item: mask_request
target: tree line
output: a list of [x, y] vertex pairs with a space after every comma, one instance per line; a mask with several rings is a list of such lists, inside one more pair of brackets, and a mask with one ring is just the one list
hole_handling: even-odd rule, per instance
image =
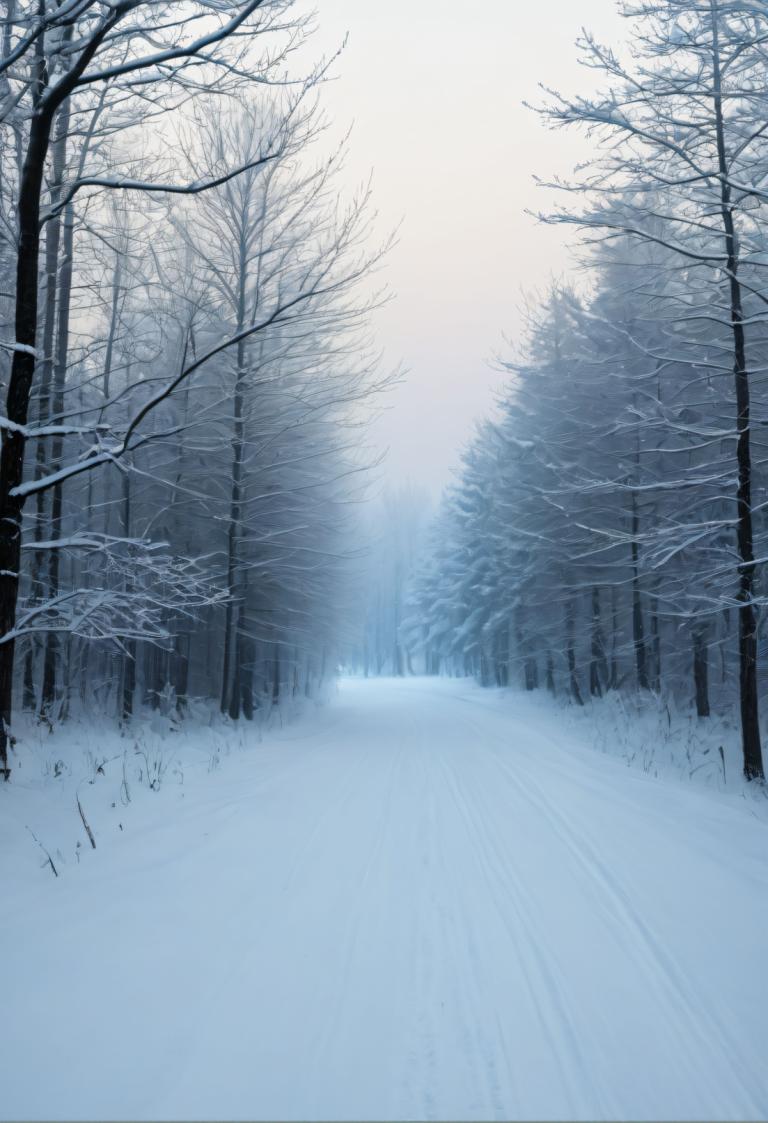
[[319, 95], [329, 63], [307, 64], [313, 20], [291, 0], [116, 0], [5, 0], [0, 47], [0, 370], [6, 406], [0, 425], [0, 765], [8, 779], [14, 713], [22, 708], [52, 724], [83, 703], [128, 722], [138, 705], [168, 703], [182, 713], [191, 695], [214, 699], [228, 716], [248, 718], [286, 693], [311, 693], [334, 670], [350, 564], [351, 511], [367, 463], [359, 439], [374, 397], [387, 383], [371, 345], [368, 318], [382, 297], [368, 279], [387, 247], [371, 249], [370, 189], [344, 201], [337, 181], [346, 145], [329, 150]]
[[583, 128], [590, 137], [594, 157], [568, 181], [547, 184], [563, 201], [540, 218], [580, 229], [579, 279], [556, 284], [527, 310], [525, 338], [508, 366], [510, 380], [497, 414], [482, 423], [464, 457], [460, 479], [447, 493], [428, 548], [412, 584], [404, 635], [423, 652], [428, 669], [476, 674], [481, 681], [566, 692], [577, 705], [611, 690], [638, 690], [651, 699], [668, 691], [690, 699], [700, 718], [737, 706], [740, 717], [745, 777], [760, 781], [764, 776], [759, 716], [759, 638], [766, 602], [762, 565], [768, 556], [766, 452], [768, 344], [768, 225], [768, 6], [760, 0], [645, 0], [620, 5], [632, 28], [625, 51], [613, 51], [585, 33], [580, 43], [582, 61], [597, 74], [598, 93], [572, 98], [547, 90], [538, 111], [552, 128]]

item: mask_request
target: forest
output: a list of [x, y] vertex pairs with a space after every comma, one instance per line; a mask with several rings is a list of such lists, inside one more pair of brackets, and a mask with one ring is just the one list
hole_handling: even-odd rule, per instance
[[387, 248], [371, 242], [370, 189], [343, 200], [334, 181], [345, 145], [329, 153], [317, 147], [326, 127], [318, 96], [329, 62], [306, 64], [311, 19], [286, 0], [163, 5], [132, 0], [116, 5], [87, 2], [44, 6], [10, 3], [2, 26], [2, 215], [2, 375], [6, 397], [0, 479], [0, 765], [8, 776], [14, 707], [54, 726], [84, 702], [124, 723], [141, 706], [158, 707], [162, 698], [182, 712], [189, 695], [211, 698], [235, 721], [285, 690], [310, 693], [332, 670], [350, 555], [350, 509], [370, 458], [359, 440], [372, 400], [385, 386], [367, 324], [382, 294], [365, 282]]
[[[0, 1009], [0, 1120], [498, 1120], [767, 1119], [768, 804], [763, 746], [768, 724], [768, 0], [488, 0], [484, 5], [313, 0], [0, 0], [0, 660]], [[607, 10], [620, 29], [606, 46]]]
[[[471, 674], [485, 684], [565, 691], [576, 704], [614, 690], [689, 697], [699, 716], [739, 706], [745, 777], [762, 779], [759, 634], [765, 532], [766, 247], [762, 208], [768, 198], [765, 12], [759, 3], [647, 2], [623, 6], [636, 29], [629, 63], [586, 34], [577, 47], [602, 92], [571, 100], [547, 89], [533, 109], [550, 128], [585, 130], [594, 156], [568, 181], [541, 182], [557, 203], [539, 219], [578, 231], [574, 273], [527, 302], [525, 335], [502, 361], [509, 384], [491, 418], [479, 424], [425, 546], [421, 539], [430, 497], [405, 490], [380, 502], [361, 553], [359, 508], [376, 464], [364, 430], [394, 374], [383, 369], [369, 325], [386, 293], [373, 278], [389, 244], [372, 240], [371, 188], [344, 201], [336, 183], [347, 141], [327, 152], [321, 92], [334, 59], [308, 63], [313, 20], [287, 0], [162, 8], [148, 5], [10, 8], [3, 26], [2, 258], [4, 265], [2, 373], [6, 396], [0, 480], [0, 766], [8, 776], [14, 706], [53, 726], [87, 703], [125, 723], [143, 706], [184, 708], [189, 696], [209, 698], [235, 721], [288, 693], [311, 695], [343, 660], [369, 672]], [[361, 610], [373, 623], [376, 634], [355, 641]], [[395, 568], [379, 589], [375, 569]]]
[[663, 3], [625, 4], [624, 10], [639, 23], [629, 64], [585, 34], [579, 46], [585, 66], [599, 73], [601, 94], [572, 100], [548, 90], [537, 110], [553, 129], [581, 128], [589, 132], [596, 154], [571, 180], [551, 183], [561, 201], [542, 221], [573, 226], [580, 232], [579, 271], [528, 304], [525, 337], [505, 364], [511, 377], [496, 414], [478, 426], [455, 485], [449, 488], [411, 591], [404, 633], [431, 673], [473, 674], [485, 685], [515, 684], [567, 694], [577, 706], [608, 691], [640, 692], [654, 708], [666, 694], [689, 700], [699, 718], [738, 709], [745, 778], [764, 779], [758, 704], [766, 679], [760, 628], [767, 602], [762, 567], [768, 554], [767, 487], [768, 253], [763, 207], [768, 198], [766, 9], [755, 3]]

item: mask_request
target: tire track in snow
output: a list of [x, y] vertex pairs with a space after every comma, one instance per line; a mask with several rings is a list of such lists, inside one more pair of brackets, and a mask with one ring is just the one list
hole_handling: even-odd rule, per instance
[[[466, 787], [462, 790], [457, 783], [455, 774], [445, 759], [441, 759], [447, 787], [464, 820], [468, 833], [474, 844], [474, 854], [489, 891], [489, 898], [509, 935], [511, 948], [518, 962], [521, 977], [527, 990], [531, 1004], [559, 1073], [571, 1116], [598, 1104], [603, 1108], [602, 1095], [590, 1077], [569, 1012], [562, 999], [562, 989], [557, 983], [541, 949], [543, 937], [525, 903], [525, 891], [519, 880], [510, 871], [515, 867], [506, 864], [491, 833], [486, 826], [487, 808], [472, 807], [466, 796]], [[558, 1036], [563, 1035], [568, 1043], [568, 1053], [565, 1057]], [[585, 1085], [590, 1088], [591, 1099], [587, 1102], [582, 1094]]]
[[300, 873], [306, 866], [317, 840], [329, 822], [339, 818], [343, 807], [348, 804], [352, 793], [360, 783], [360, 776], [366, 772], [367, 761], [348, 753], [349, 766], [346, 773], [346, 782], [340, 789], [336, 789], [335, 798], [320, 805], [318, 814], [295, 857], [287, 876], [284, 888], [285, 893], [289, 893], [294, 887]]
[[[660, 991], [667, 1005], [683, 1013], [689, 1032], [699, 1045], [688, 1049], [693, 1076], [702, 1079], [701, 1056], [711, 1049], [715, 1040], [735, 1071], [749, 1100], [740, 1107], [745, 1112], [763, 1112], [766, 1106], [752, 1088], [753, 1076], [744, 1063], [733, 1039], [714, 1011], [701, 1002], [690, 981], [671, 953], [662, 945], [642, 918], [632, 902], [631, 895], [600, 857], [587, 839], [545, 794], [537, 782], [530, 775], [527, 779], [528, 797], [548, 818], [559, 837], [572, 853], [588, 878], [601, 889], [607, 904], [605, 915], [622, 941], [629, 933], [635, 944], [635, 958], [653, 987]], [[733, 1111], [734, 1105], [729, 1099], [720, 1099], [721, 1110], [726, 1114]], [[717, 1083], [708, 1080], [709, 1086], [716, 1099], [722, 1096], [722, 1090]]]
[[[435, 950], [430, 935], [430, 925], [423, 922], [426, 893], [420, 893], [415, 916], [411, 978], [416, 998], [416, 1008], [414, 1022], [411, 1027], [412, 1040], [408, 1046], [405, 1071], [400, 1080], [399, 1096], [403, 1107], [401, 1117], [435, 1120], [439, 1118], [434, 1089], [438, 1086], [437, 1069], [437, 1036], [434, 1017], [435, 1001]], [[432, 881], [432, 876], [440, 857], [439, 848], [434, 849], [433, 842], [437, 836], [435, 795], [423, 757], [419, 756], [415, 762], [422, 781], [421, 790], [424, 795], [424, 809], [417, 837], [419, 862], [425, 889]], [[416, 1115], [413, 1104], [419, 1101], [422, 1115]]]
[[[471, 920], [473, 879], [461, 876], [467, 871], [459, 859], [471, 850], [471, 840], [446, 793], [441, 770], [435, 762], [435, 731], [433, 715], [427, 723], [420, 716], [411, 729], [411, 740], [419, 745], [410, 757], [419, 779], [417, 789], [424, 797], [415, 806], [421, 817], [413, 859], [422, 877], [416, 888], [414, 961], [411, 973], [416, 1005], [398, 1098], [403, 1107], [397, 1118], [441, 1119], [452, 1113], [452, 1103], [445, 1100], [445, 1056], [461, 1056], [461, 1078], [466, 1088], [462, 1101], [467, 1118], [509, 1118], [511, 1079], [504, 1090], [496, 1066], [497, 1044], [490, 1040], [478, 1012], [488, 1010], [487, 994], [479, 967], [480, 960]], [[455, 1065], [447, 1076], [452, 1081], [456, 1075]]]
[[760, 1093], [754, 1085], [754, 1075], [744, 1063], [732, 1037], [715, 1013], [698, 998], [690, 981], [671, 953], [664, 948], [645, 923], [632, 902], [631, 895], [598, 855], [593, 846], [533, 777], [528, 757], [518, 758], [526, 774], [523, 782], [519, 773], [509, 762], [487, 747], [487, 740], [496, 740], [509, 753], [509, 743], [480, 730], [472, 719], [464, 715], [464, 723], [470, 727], [477, 744], [507, 777], [519, 795], [547, 819], [555, 833], [580, 868], [584, 877], [597, 891], [598, 902], [602, 897], [601, 913], [622, 945], [630, 944], [634, 960], [668, 1009], [683, 1014], [688, 1034], [697, 1044], [691, 1045], [683, 1035], [678, 1046], [685, 1050], [692, 1080], [705, 1080], [723, 1115], [733, 1115], [734, 1105], [717, 1082], [711, 1080], [701, 1061], [716, 1040], [738, 1078], [748, 1100], [738, 1109], [760, 1116], [766, 1108]]
[[[343, 949], [341, 975], [335, 982], [333, 1004], [316, 1045], [308, 1069], [315, 1074], [322, 1071], [329, 1053], [339, 1035], [339, 1029], [343, 1022], [343, 1014], [351, 999], [356, 999], [356, 993], [350, 989], [350, 979], [358, 945], [362, 923], [367, 910], [365, 892], [372, 872], [385, 850], [385, 842], [392, 827], [392, 801], [398, 775], [402, 770], [404, 747], [392, 755], [389, 763], [386, 794], [377, 823], [376, 830], [356, 886], [350, 888], [347, 899], [353, 902], [346, 925], [343, 940]], [[340, 809], [354, 799], [356, 788], [359, 795], [359, 780], [348, 785], [344, 799], [339, 803], [335, 819], [340, 819]], [[367, 773], [370, 784], [370, 764], [362, 768], [360, 774]], [[375, 750], [368, 749], [367, 757], [373, 757]], [[360, 805], [365, 806], [367, 801], [362, 800]], [[319, 1082], [310, 1078], [310, 1084]]]
[[[344, 751], [332, 753], [336, 761], [343, 760], [344, 770], [335, 764], [335, 774], [344, 776], [344, 782], [334, 788], [335, 797], [328, 800], [328, 787], [321, 787], [323, 801], [317, 804], [318, 813], [296, 851], [280, 894], [284, 900], [293, 894], [289, 910], [301, 912], [304, 898], [299, 888], [301, 876], [312, 864], [312, 855], [318, 851], [318, 843], [326, 830], [332, 836], [334, 832], [332, 824], [344, 818], [344, 807], [353, 806], [363, 784], [370, 783], [372, 751], [360, 754]], [[244, 969], [253, 955], [253, 932], [237, 925], [230, 934], [226, 958], [216, 957], [205, 975], [198, 977], [198, 1015], [201, 1022], [211, 1025], [223, 1024], [231, 995], [243, 992]], [[347, 896], [354, 904], [345, 931], [344, 976], [334, 990], [334, 1005], [311, 1055], [301, 1067], [300, 1082], [309, 1088], [323, 1085], [315, 1076], [322, 1069], [322, 1058], [338, 1027], [344, 995], [348, 992], [347, 981], [350, 964], [349, 948], [354, 942], [362, 911], [361, 895], [353, 890]], [[287, 769], [265, 781], [254, 782], [255, 793], [249, 790], [249, 799], [262, 792], [267, 784], [279, 781], [291, 791], [294, 769]], [[365, 865], [362, 884], [382, 847], [384, 823], [380, 822], [379, 831]], [[187, 1077], [191, 1077], [200, 1059], [192, 1056], [185, 1063]], [[328, 761], [315, 757], [311, 763], [321, 771], [329, 765]], [[393, 773], [400, 758], [393, 756], [387, 760], [389, 772]], [[312, 787], [305, 756], [303, 762], [305, 783]], [[249, 886], [258, 897], [258, 883]], [[173, 1082], [178, 1086], [178, 1074]]]
[[[438, 850], [441, 860], [441, 884], [451, 888], [450, 900], [444, 908], [440, 930], [445, 942], [445, 961], [451, 968], [446, 974], [450, 977], [454, 1002], [458, 1016], [454, 1025], [461, 1041], [462, 1054], [467, 1060], [468, 1074], [472, 1083], [472, 1098], [468, 1106], [476, 1106], [484, 1111], [490, 1106], [498, 1119], [504, 1118], [505, 1112], [492, 1046], [485, 1037], [482, 1022], [476, 1014], [488, 1006], [482, 999], [482, 987], [470, 916], [468, 893], [469, 886], [457, 874], [457, 863], [447, 860], [446, 845], [449, 839], [457, 845], [454, 822], [445, 822], [445, 803], [441, 800], [435, 804], [443, 813], [443, 823], [439, 823], [438, 837], [441, 843]], [[433, 780], [438, 769], [433, 764]], [[440, 762], [440, 754], [434, 758]], [[471, 971], [465, 971], [468, 963]], [[471, 990], [469, 982], [475, 983]]]

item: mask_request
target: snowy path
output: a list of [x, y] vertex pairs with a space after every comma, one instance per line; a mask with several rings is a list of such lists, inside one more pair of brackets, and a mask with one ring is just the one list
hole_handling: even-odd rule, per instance
[[36, 881], [0, 914], [4, 1043], [0, 1057], [0, 1112], [7, 1117], [408, 1119], [565, 1118], [764, 1118], [768, 1112], [768, 992], [764, 963], [768, 934], [768, 828], [743, 803], [647, 780], [600, 756], [559, 749], [548, 734], [532, 730], [525, 700], [486, 695], [460, 683], [413, 681], [344, 682], [339, 699], [319, 713], [317, 725], [297, 725], [191, 787], [172, 809], [159, 801], [147, 823], [60, 880]]

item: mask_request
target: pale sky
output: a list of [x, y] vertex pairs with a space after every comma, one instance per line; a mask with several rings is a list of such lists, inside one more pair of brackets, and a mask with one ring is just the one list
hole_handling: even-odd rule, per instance
[[545, 207], [546, 200], [532, 176], [566, 175], [587, 153], [587, 142], [576, 134], [550, 133], [522, 103], [539, 99], [538, 83], [576, 92], [589, 88], [593, 76], [577, 63], [574, 43], [583, 25], [614, 43], [626, 30], [612, 0], [494, 0], [472, 5], [451, 0], [389, 0], [316, 0], [321, 50], [328, 50], [349, 32], [349, 42], [335, 69], [340, 79], [325, 91], [325, 104], [336, 121], [354, 125], [346, 177], [352, 187], [372, 174], [381, 232], [402, 222], [399, 239], [384, 274], [396, 297], [377, 317], [377, 335], [391, 366], [401, 361], [408, 370], [406, 382], [390, 394], [387, 412], [376, 427], [375, 440], [390, 449], [386, 472], [390, 482], [419, 481], [436, 493], [445, 484], [475, 421], [491, 408], [493, 391], [503, 379], [488, 363], [504, 347], [503, 336], [515, 337], [523, 292], [543, 288], [551, 275], [562, 275], [570, 265], [564, 229], [540, 226], [524, 210]]

